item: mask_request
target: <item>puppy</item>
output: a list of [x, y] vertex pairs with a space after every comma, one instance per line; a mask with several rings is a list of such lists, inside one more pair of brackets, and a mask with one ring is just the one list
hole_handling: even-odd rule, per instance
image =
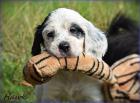
[[[36, 31], [32, 48], [32, 55], [36, 55], [40, 53], [42, 49], [47, 51], [51, 54], [58, 57], [73, 57], [78, 56], [82, 53], [89, 54], [87, 55], [95, 56], [99, 59], [103, 59], [102, 58], [105, 53], [104, 59], [109, 65], [111, 65], [118, 60], [130, 54], [134, 53], [138, 53], [138, 32], [139, 30], [137, 25], [130, 19], [120, 14], [117, 15], [113, 20], [107, 32], [107, 39], [103, 32], [98, 29], [90, 22], [84, 18], [78, 13], [72, 10], [63, 8], [59, 8], [48, 15], [45, 19], [42, 24], [38, 26]], [[103, 85], [101, 81], [96, 80], [85, 75], [80, 73], [67, 71], [59, 71], [55, 77], [50, 81], [44, 84], [36, 86], [36, 91], [37, 103], [52, 102], [71, 102], [75, 103], [80, 102], [103, 102], [107, 100], [106, 96], [104, 94], [105, 91], [102, 90]], [[131, 48], [126, 46], [130, 45]], [[106, 42], [108, 38], [108, 43]], [[107, 48], [108, 46], [108, 51]], [[107, 53], [106, 52], [107, 49]]]
[[53, 55], [57, 56], [58, 57], [67, 57], [78, 56], [83, 52], [92, 56], [97, 56], [100, 60], [105, 53], [107, 48], [107, 41], [105, 35], [90, 22], [84, 18], [78, 13], [75, 11], [69, 9], [61, 8], [60, 8], [50, 13], [46, 18], [42, 24], [37, 27], [37, 30], [35, 36], [34, 43], [32, 49], [32, 55], [35, 55], [40, 53], [41, 51], [40, 43], [42, 43], [44, 47], [45, 51], [46, 50]]
[[[36, 55], [40, 53], [41, 51], [41, 45], [43, 49], [47, 51], [51, 54], [57, 57], [76, 57], [80, 55], [82, 53], [87, 54], [92, 56], [96, 56], [99, 60], [101, 60], [107, 49], [107, 40], [105, 34], [97, 28], [89, 21], [87, 20], [74, 10], [64, 8], [60, 8], [51, 12], [45, 19], [42, 24], [38, 26], [36, 31], [34, 40], [32, 48], [32, 55]], [[82, 74], [75, 72], [76, 73], [65, 71], [60, 71], [51, 81], [41, 85], [36, 86], [37, 102], [39, 103], [49, 101], [65, 101], [76, 102], [80, 101], [84, 102], [89, 101], [102, 101], [103, 99], [102, 93], [101, 90], [100, 81], [94, 80]]]

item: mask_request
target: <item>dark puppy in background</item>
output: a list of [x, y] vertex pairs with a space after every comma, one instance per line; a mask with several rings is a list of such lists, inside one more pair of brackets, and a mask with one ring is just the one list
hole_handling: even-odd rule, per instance
[[[105, 55], [106, 49], [107, 49], [107, 45], [106, 38], [103, 32], [102, 32], [94, 26], [88, 21], [79, 15], [77, 12], [65, 9], [59, 9], [57, 12], [57, 10], [51, 13], [43, 22], [40, 26], [38, 26], [35, 36], [33, 45], [32, 50], [32, 55], [36, 55], [40, 53], [41, 51], [41, 43], [43, 48], [53, 55], [60, 57], [71, 56], [77, 56], [81, 53], [84, 52], [89, 55], [99, 57], [97, 58], [102, 59], [102, 56], [105, 54], [103, 59], [110, 65], [111, 65], [116, 61], [130, 54], [134, 53], [138, 53], [138, 26], [130, 19], [120, 14], [117, 15], [113, 20], [108, 30], [107, 29], [108, 48], [107, 52]], [[103, 86], [101, 81], [95, 80], [94, 79], [77, 72], [61, 71], [52, 79], [52, 80], [44, 84], [36, 86], [37, 102], [38, 103], [42, 103], [52, 101], [69, 102], [76, 102], [74, 103], [81, 102], [95, 102], [99, 101], [102, 102], [106, 99], [103, 92], [102, 87]], [[85, 45], [83, 45], [84, 43], [85, 41]]]
[[139, 42], [140, 44], [139, 40], [140, 34], [139, 36], [140, 31], [139, 31], [140, 29], [138, 25], [138, 23], [135, 23], [137, 22], [131, 19], [127, 16], [121, 13], [118, 13], [114, 19], [112, 21], [109, 28], [108, 29], [106, 33], [107, 34], [108, 44], [108, 48], [107, 52], [104, 57], [103, 59], [110, 65], [111, 65], [116, 61], [124, 57], [134, 53], [139, 54], [139, 46], [140, 48]]

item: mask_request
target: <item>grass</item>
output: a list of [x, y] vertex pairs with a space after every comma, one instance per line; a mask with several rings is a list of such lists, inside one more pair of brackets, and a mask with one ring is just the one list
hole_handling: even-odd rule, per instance
[[[0, 79], [2, 79], [3, 80], [1, 85], [3, 84], [2, 92], [0, 96], [1, 101], [3, 101], [6, 94], [11, 93], [10, 95], [20, 96], [24, 95], [24, 97], [26, 98], [18, 100], [12, 102], [16, 103], [14, 102], [22, 103], [20, 102], [26, 103], [35, 101], [34, 88], [29, 87], [25, 87], [18, 85], [23, 79], [22, 74], [22, 70], [24, 65], [28, 59], [32, 55], [30, 54], [35, 28], [36, 26], [41, 23], [48, 13], [55, 9], [60, 7], [64, 7], [73, 9], [77, 11], [87, 19], [94, 23], [97, 27], [104, 31], [106, 30], [109, 24], [109, 23], [116, 13], [120, 11], [124, 12], [137, 21], [140, 16], [138, 13], [139, 7], [139, 5], [135, 2], [125, 2], [121, 1], [117, 2], [109, 1], [108, 2], [102, 1], [94, 2], [88, 1], [90, 2], [82, 1], [68, 1], [64, 2], [56, 1], [48, 1], [50, 2], [42, 1], [14, 1], [12, 2], [8, 1], [6, 2], [2, 2], [2, 26], [1, 30], [2, 36], [0, 36], [0, 40], [2, 41], [3, 47], [1, 54], [2, 56], [2, 69], [0, 69], [1, 72], [3, 76], [3, 79], [0, 75]], [[8, 100], [6, 102], [10, 101], [12, 100]]]

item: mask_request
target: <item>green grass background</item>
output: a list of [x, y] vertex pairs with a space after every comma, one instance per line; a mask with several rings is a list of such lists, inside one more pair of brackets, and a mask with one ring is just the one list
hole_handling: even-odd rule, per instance
[[115, 2], [106, 0], [102, 1], [91, 2], [83, 1], [58, 1], [54, 1], [15, 1], [11, 2], [9, 1], [5, 2], [1, 2], [2, 23], [1, 28], [1, 32], [2, 36], [0, 36], [0, 40], [2, 40], [3, 48], [1, 53], [2, 61], [1, 60], [2, 65], [2, 69], [0, 71], [3, 76], [0, 76], [0, 78], [2, 81], [3, 86], [2, 91], [0, 94], [0, 98], [2, 101], [7, 92], [8, 93], [12, 93], [12, 95], [23, 95], [27, 98], [15, 101], [13, 102], [26, 103], [35, 101], [34, 88], [28, 87], [19, 86], [18, 83], [23, 80], [22, 74], [22, 70], [24, 65], [31, 55], [30, 53], [34, 35], [35, 29], [36, 26], [41, 23], [48, 13], [57, 8], [64, 7], [73, 9], [77, 11], [87, 19], [89, 20], [95, 25], [99, 28], [104, 31], [106, 30], [112, 18], [120, 11], [124, 12], [134, 19], [138, 21], [138, 20], [140, 16], [138, 12], [139, 10], [139, 6], [137, 2], [127, 2], [121, 1]]

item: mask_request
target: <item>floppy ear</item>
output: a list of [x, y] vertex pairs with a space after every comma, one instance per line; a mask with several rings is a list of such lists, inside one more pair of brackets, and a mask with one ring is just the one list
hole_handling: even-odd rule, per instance
[[34, 39], [32, 47], [31, 54], [34, 56], [41, 53], [41, 45], [44, 45], [43, 36], [42, 37], [42, 32], [45, 26], [45, 24], [49, 18], [50, 16], [50, 12], [49, 15], [44, 19], [43, 23], [36, 28], [36, 33], [35, 31]]
[[104, 33], [97, 28], [90, 22], [88, 20], [87, 26], [86, 24], [87, 28], [87, 35], [85, 35], [85, 46], [87, 51], [91, 53], [99, 59], [103, 59], [102, 58], [104, 55], [107, 49], [108, 43], [107, 44], [107, 39]]
[[40, 54], [41, 50], [41, 42], [43, 45], [43, 41], [42, 32], [41, 25], [39, 25], [36, 29], [36, 31], [34, 37], [34, 41], [33, 42], [31, 54], [34, 56], [38, 54]]

